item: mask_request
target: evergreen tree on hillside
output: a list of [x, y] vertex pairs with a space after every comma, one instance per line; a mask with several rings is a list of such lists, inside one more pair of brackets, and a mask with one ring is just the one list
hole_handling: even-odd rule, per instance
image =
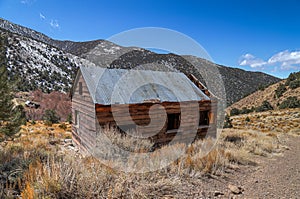
[[6, 47], [7, 41], [5, 37], [5, 35], [1, 34], [0, 37], [0, 141], [8, 137], [11, 137], [20, 131], [20, 126], [26, 121], [25, 116], [24, 109], [21, 105], [16, 107], [13, 101], [12, 102], [13, 98], [12, 89], [9, 81], [7, 69], [6, 64]]

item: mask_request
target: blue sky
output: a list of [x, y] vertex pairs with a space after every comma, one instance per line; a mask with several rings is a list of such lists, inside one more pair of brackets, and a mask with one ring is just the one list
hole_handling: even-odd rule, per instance
[[300, 2], [296, 0], [250, 0], [236, 0], [230, 1], [202, 0], [177, 0], [112, 0], [108, 1], [94, 0], [77, 1], [73, 0], [0, 0], [0, 17], [36, 30], [56, 39], [65, 40], [84, 41], [98, 39], [105, 39], [117, 33], [135, 28], [150, 27], [160, 27], [175, 30], [187, 35], [202, 45], [216, 63], [253, 71], [262, 71], [280, 77], [286, 77], [291, 72], [300, 70]]

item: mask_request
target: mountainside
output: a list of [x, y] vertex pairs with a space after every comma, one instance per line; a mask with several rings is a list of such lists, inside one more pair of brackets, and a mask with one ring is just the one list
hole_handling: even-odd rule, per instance
[[[20, 90], [32, 90], [37, 88], [41, 88], [45, 91], [57, 90], [68, 91], [70, 88], [79, 65], [89, 65], [94, 64], [101, 67], [114, 68], [129, 68], [172, 71], [179, 71], [188, 74], [194, 74], [199, 80], [203, 81], [202, 76], [217, 81], [216, 75], [211, 67], [218, 69], [225, 85], [227, 101], [229, 105], [237, 101], [246, 95], [255, 91], [261, 86], [267, 85], [278, 82], [280, 79], [263, 73], [244, 71], [244, 70], [217, 65], [213, 63], [203, 59], [191, 56], [181, 56], [173, 54], [158, 54], [141, 48], [133, 47], [122, 47], [108, 41], [103, 40], [99, 40], [84, 42], [62, 41], [54, 40], [43, 34], [25, 27], [14, 24], [6, 20], [0, 19], [0, 33], [6, 35], [7, 39], [7, 51], [8, 67], [11, 77], [19, 77], [22, 83], [18, 86]], [[199, 72], [193, 64], [187, 60], [196, 61]], [[219, 95], [219, 91], [216, 91], [215, 95]]]
[[[297, 103], [297, 101], [291, 99], [298, 99], [298, 104], [300, 101], [300, 72], [296, 73], [292, 73], [286, 80], [283, 80], [279, 82], [269, 86], [266, 88], [261, 88], [261, 89], [246, 97], [233, 104], [229, 107], [228, 106], [228, 111], [229, 111], [234, 108], [239, 109], [245, 108], [250, 109], [253, 107], [257, 107], [261, 105], [264, 101], [268, 101], [273, 108], [275, 109], [284, 108], [288, 108], [288, 106], [293, 106], [293, 102], [294, 103]], [[295, 75], [293, 74], [298, 75], [298, 79], [294, 78], [290, 78]], [[290, 104], [286, 105], [282, 105], [285, 101]], [[295, 79], [292, 82], [291, 79]], [[292, 100], [287, 100], [290, 99]]]
[[262, 86], [264, 86], [272, 84], [276, 82], [280, 81], [280, 79], [270, 75], [260, 72], [251, 72], [236, 68], [233, 68], [223, 66], [219, 68], [221, 74], [223, 78], [224, 85], [225, 85], [227, 101], [231, 104], [256, 91]]
[[9, 72], [9, 76], [12, 80], [16, 80], [18, 90], [25, 91], [35, 90], [35, 89], [39, 88], [46, 92], [54, 90], [67, 92], [70, 89], [78, 67], [82, 63], [82, 59], [71, 54], [66, 53], [59, 49], [44, 43], [25, 37], [15, 34], [3, 31], [0, 28], [0, 33], [5, 39], [6, 47], [7, 67]]
[[[103, 48], [104, 53], [106, 48], [106, 53], [107, 52], [111, 52], [107, 48], [107, 47], [111, 46], [118, 47], [117, 45], [105, 40], [100, 40], [102, 39], [92, 41], [78, 42], [71, 41], [65, 40], [66, 41], [55, 40], [49, 37], [44, 34], [28, 28], [23, 26], [12, 23], [6, 20], [0, 18], [0, 29], [6, 30], [12, 33], [13, 33], [36, 40], [49, 45], [57, 48], [65, 52], [70, 53], [77, 56], [84, 57], [89, 52], [93, 49], [97, 48], [98, 47]], [[101, 51], [99, 48], [96, 50]], [[125, 48], [127, 47], [123, 47], [121, 48]]]

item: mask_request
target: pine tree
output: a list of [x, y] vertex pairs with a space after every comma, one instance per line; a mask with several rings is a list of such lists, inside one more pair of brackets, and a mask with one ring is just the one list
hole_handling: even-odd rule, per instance
[[8, 73], [6, 65], [7, 61], [6, 60], [6, 48], [7, 40], [5, 36], [6, 35], [1, 34], [0, 37], [0, 141], [2, 140], [8, 137], [12, 137], [17, 133], [19, 132], [20, 128], [20, 127], [26, 120], [23, 106], [19, 105], [20, 106], [16, 106], [13, 101], [13, 97], [11, 84], [8, 77]]

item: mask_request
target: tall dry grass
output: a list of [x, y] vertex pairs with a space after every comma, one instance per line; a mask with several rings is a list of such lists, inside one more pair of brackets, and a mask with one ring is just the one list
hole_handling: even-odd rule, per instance
[[[57, 128], [51, 131], [52, 135], [42, 130], [41, 124], [36, 124], [39, 131], [25, 131], [23, 135], [13, 143], [9, 144], [0, 151], [1, 173], [6, 173], [0, 177], [0, 197], [45, 198], [154, 198], [171, 197], [180, 198], [196, 190], [203, 183], [196, 180], [199, 176], [208, 175], [215, 175], [222, 176], [227, 169], [239, 164], [254, 165], [253, 155], [268, 156], [280, 152], [280, 138], [275, 134], [260, 133], [256, 131], [236, 130], [231, 129], [225, 130], [218, 141], [211, 138], [195, 141], [192, 145], [177, 144], [163, 147], [153, 151], [153, 144], [148, 140], [141, 140], [133, 136], [120, 135], [116, 129], [104, 129], [107, 136], [112, 143], [122, 149], [132, 152], [123, 164], [130, 168], [141, 169], [146, 167], [146, 172], [139, 173], [133, 172], [126, 172], [112, 169], [112, 164], [103, 164], [103, 160], [92, 157], [84, 157], [72, 152], [65, 151], [61, 154], [62, 146], [49, 144], [49, 140], [54, 137], [61, 138]], [[147, 162], [143, 159], [137, 159], [135, 155], [148, 152], [153, 161]], [[112, 156], [119, 151], [105, 151], [105, 156], [97, 156], [102, 157]], [[35, 139], [36, 144], [30, 145], [31, 141], [30, 137]], [[152, 171], [153, 165], [161, 169]]]

